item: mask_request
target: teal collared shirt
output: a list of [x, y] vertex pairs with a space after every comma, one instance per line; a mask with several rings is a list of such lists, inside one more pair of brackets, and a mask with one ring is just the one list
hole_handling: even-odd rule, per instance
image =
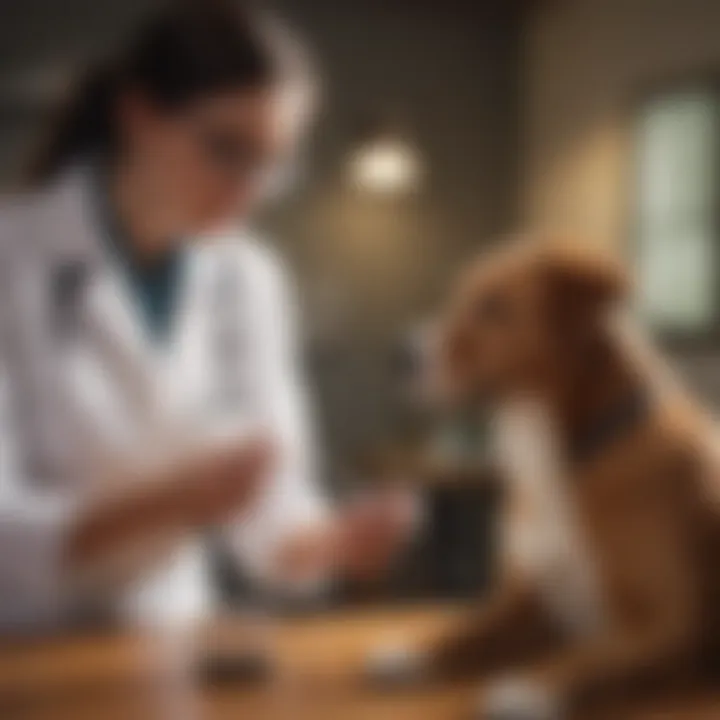
[[109, 200], [106, 185], [98, 172], [97, 210], [101, 228], [101, 233], [109, 251], [119, 263], [143, 321], [146, 333], [156, 342], [165, 342], [169, 337], [179, 306], [185, 277], [186, 255], [183, 241], [170, 243], [167, 250], [150, 262], [142, 260], [133, 253], [132, 244]]
[[185, 261], [185, 254], [181, 247], [174, 247], [153, 260], [151, 264], [140, 262], [131, 253], [129, 243], [122, 238], [108, 236], [113, 250], [120, 261], [142, 317], [146, 331], [153, 340], [161, 342], [167, 341], [177, 313], [183, 284]]

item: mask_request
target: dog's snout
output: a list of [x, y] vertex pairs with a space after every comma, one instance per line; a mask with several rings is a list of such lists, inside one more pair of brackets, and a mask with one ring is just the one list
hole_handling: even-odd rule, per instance
[[412, 380], [422, 373], [423, 361], [423, 355], [422, 350], [413, 340], [413, 338], [403, 337], [396, 345], [392, 352], [391, 361], [392, 369], [395, 375], [403, 380]]
[[442, 340], [442, 350], [443, 354], [450, 365], [462, 364], [470, 353], [470, 339], [467, 333], [460, 327], [453, 327], [446, 332]]

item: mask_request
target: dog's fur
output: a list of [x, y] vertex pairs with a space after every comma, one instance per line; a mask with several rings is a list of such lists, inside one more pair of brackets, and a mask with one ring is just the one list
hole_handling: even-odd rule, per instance
[[[620, 264], [587, 244], [538, 237], [515, 242], [481, 259], [465, 273], [445, 315], [442, 332], [442, 371], [452, 390], [459, 397], [483, 397], [497, 410], [501, 460], [508, 499], [502, 519], [502, 568], [495, 596], [472, 622], [461, 624], [456, 635], [441, 638], [428, 657], [437, 674], [510, 672], [515, 681], [486, 696], [493, 718], [528, 710], [532, 718], [540, 698], [551, 698], [554, 712], [583, 713], [599, 698], [647, 680], [693, 675], [707, 651], [716, 650], [720, 639], [720, 494], [711, 420], [684, 392], [643, 337], [617, 322], [629, 284]], [[570, 460], [573, 443], [634, 393], [647, 393], [647, 411], [621, 432], [602, 438], [596, 453], [578, 461]]]

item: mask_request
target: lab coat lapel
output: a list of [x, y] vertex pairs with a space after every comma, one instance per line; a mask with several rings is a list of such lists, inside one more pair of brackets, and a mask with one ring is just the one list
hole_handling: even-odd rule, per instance
[[125, 400], [132, 411], [143, 417], [150, 417], [156, 405], [156, 383], [158, 359], [143, 332], [128, 289], [117, 270], [108, 263], [93, 277], [86, 300], [86, 331], [97, 352], [98, 359], [123, 389]]
[[[68, 188], [64, 195], [63, 217], [72, 221], [63, 225], [63, 243], [58, 241], [55, 262], [59, 267], [68, 262], [85, 263], [89, 271], [83, 299], [84, 377], [96, 376], [95, 390], [91, 385], [84, 389], [81, 376], [71, 392], [88, 407], [104, 398], [102, 410], [106, 415], [104, 422], [111, 426], [114, 418], [122, 417], [139, 444], [143, 443], [148, 447], [159, 444], [154, 438], [171, 434], [168, 428], [170, 421], [160, 387], [160, 366], [166, 360], [145, 334], [134, 298], [119, 266], [107, 251], [93, 199], [92, 172], [82, 169], [73, 171], [66, 181]], [[92, 391], [97, 397], [77, 397]], [[103, 394], [98, 389], [102, 383]]]
[[212, 310], [210, 306], [215, 268], [209, 253], [201, 246], [188, 248], [189, 255], [180, 303], [171, 331], [172, 335], [159, 359], [160, 363], [157, 384], [160, 401], [186, 433], [195, 435], [203, 421], [204, 399], [210, 395], [210, 387], [213, 375], [211, 365], [212, 361], [208, 334], [211, 326]]

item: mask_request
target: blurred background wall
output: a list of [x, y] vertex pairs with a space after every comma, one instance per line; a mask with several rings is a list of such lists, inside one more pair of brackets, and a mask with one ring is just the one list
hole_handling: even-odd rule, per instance
[[[636, 199], [639, 191], [636, 170], [638, 151], [637, 117], [649, 95], [691, 90], [697, 85], [715, 90], [720, 72], [720, 3], [712, 0], [560, 0], [537, 5], [526, 15], [522, 47], [522, 128], [520, 211], [523, 221], [532, 226], [568, 228], [619, 245], [632, 258], [637, 244]], [[714, 333], [697, 332], [700, 342], [684, 342], [670, 347], [689, 381], [713, 404], [720, 405], [720, 346]], [[677, 268], [682, 259], [680, 247], [688, 241], [678, 231], [669, 259]], [[714, 219], [708, 243], [718, 247], [718, 224]], [[713, 189], [712, 213], [720, 206], [718, 193]], [[677, 186], [685, 182], [677, 171]], [[680, 292], [690, 293], [690, 281]]]
[[[299, 191], [270, 218], [271, 236], [278, 238], [299, 273], [313, 374], [321, 396], [321, 426], [334, 457], [343, 463], [390, 437], [399, 421], [393, 399], [395, 379], [390, 369], [390, 351], [408, 324], [421, 319], [436, 306], [459, 262], [489, 237], [513, 223], [517, 197], [517, 125], [519, 16], [515, 2], [458, 0], [440, 3], [431, 0], [342, 2], [330, 0], [285, 0], [281, 8], [311, 38], [323, 68], [325, 87], [322, 115], [307, 155], [306, 182], [299, 184]], [[368, 124], [388, 127], [413, 147], [423, 175], [410, 193], [380, 193], [353, 189], [347, 181], [348, 162]]]
[[530, 223], [548, 226], [572, 226], [611, 240], [626, 240], [629, 230], [629, 198], [632, 192], [632, 113], [642, 94], [658, 85], [720, 70], [720, 2], [708, 0], [568, 0], [549, 3], [529, 14], [525, 28], [523, 69], [524, 101], [522, 172], [523, 215]]

